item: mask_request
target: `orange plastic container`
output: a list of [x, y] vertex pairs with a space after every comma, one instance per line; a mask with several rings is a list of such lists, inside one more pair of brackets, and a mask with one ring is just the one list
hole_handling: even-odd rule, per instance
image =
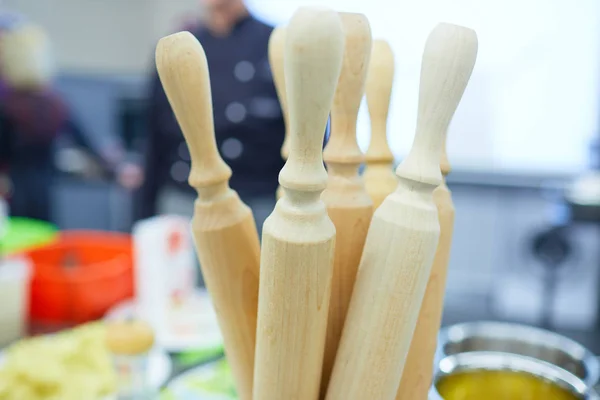
[[57, 240], [46, 246], [35, 249], [27, 253], [31, 258], [33, 266], [30, 295], [30, 321], [33, 325], [50, 326], [66, 326], [82, 323], [101, 318], [108, 309], [123, 300], [133, 297], [133, 261], [132, 240], [129, 235], [116, 233], [88, 231], [67, 231], [59, 234]]

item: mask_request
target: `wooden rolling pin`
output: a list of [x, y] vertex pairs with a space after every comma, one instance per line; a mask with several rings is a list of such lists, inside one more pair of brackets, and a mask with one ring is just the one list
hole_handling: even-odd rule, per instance
[[252, 390], [259, 278], [260, 248], [255, 222], [251, 210], [241, 201], [236, 192], [229, 187], [230, 170], [218, 153], [214, 133], [212, 104], [208, 68], [205, 53], [199, 42], [187, 31], [161, 38], [156, 49], [156, 62], [161, 82], [184, 135], [190, 151], [192, 163], [189, 182], [197, 191], [192, 229], [204, 279], [217, 312], [218, 321], [223, 336], [226, 355], [231, 367], [239, 398], [245, 400], [252, 400]]
[[476, 59], [477, 43], [475, 31], [449, 24], [439, 24], [431, 33], [426, 43], [422, 62], [417, 127], [412, 149], [406, 158], [395, 171], [399, 178], [397, 190], [387, 197], [374, 214], [367, 238], [327, 396], [327, 400], [393, 400], [396, 395], [438, 243], [440, 229], [437, 212], [432, 196], [433, 191], [442, 181], [439, 163], [445, 132], [465, 89]]
[[378, 39], [373, 41], [373, 46], [366, 86], [366, 96], [371, 122], [371, 140], [366, 155], [366, 167], [363, 175], [366, 189], [374, 204], [374, 209], [378, 208], [383, 200], [397, 188], [398, 180], [393, 170], [394, 157], [389, 146], [387, 136], [387, 123], [395, 69], [393, 52], [388, 42], [384, 40]]
[[[282, 110], [285, 126], [285, 135], [283, 144], [281, 150], [281, 154], [284, 160], [287, 160], [289, 153], [289, 122], [287, 106], [286, 90], [284, 70], [284, 55], [286, 31], [286, 26], [279, 26], [274, 29], [270, 37], [269, 44], [269, 60], [274, 81], [275, 86]], [[283, 188], [279, 186], [276, 193], [276, 198], [279, 199], [283, 193]]]
[[446, 147], [444, 142], [441, 159], [442, 183], [433, 191], [433, 198], [437, 208], [440, 227], [440, 237], [431, 272], [421, 307], [417, 323], [406, 362], [396, 400], [427, 400], [429, 391], [432, 384], [434, 360], [438, 334], [441, 324], [448, 264], [452, 239], [455, 211], [450, 190], [446, 184], [445, 178], [450, 171], [450, 165], [447, 158]]
[[296, 11], [287, 28], [285, 51], [285, 70], [290, 128], [290, 155], [278, 178], [285, 194], [279, 199], [273, 212], [264, 223], [263, 230], [254, 388], [254, 400], [316, 400], [319, 394], [333, 266], [335, 239], [335, 229], [319, 196], [328, 183], [322, 157], [322, 145], [325, 129], [341, 67], [344, 48], [344, 34], [337, 12], [322, 8], [303, 7]]
[[325, 396], [343, 327], [367, 233], [373, 212], [372, 202], [365, 189], [359, 169], [364, 157], [357, 143], [356, 134], [357, 117], [364, 91], [365, 81], [371, 50], [371, 29], [367, 18], [363, 14], [347, 13], [339, 13], [345, 33], [345, 50], [341, 73], [334, 97], [331, 115], [331, 135], [323, 154], [329, 173], [328, 184], [321, 197], [327, 207], [328, 214], [336, 228], [336, 241], [332, 287], [329, 310], [328, 323], [321, 387], [321, 397]]

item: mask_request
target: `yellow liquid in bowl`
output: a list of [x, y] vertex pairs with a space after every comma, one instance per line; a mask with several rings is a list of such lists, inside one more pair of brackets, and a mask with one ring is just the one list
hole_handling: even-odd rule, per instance
[[580, 400], [577, 396], [557, 385], [525, 373], [504, 371], [471, 371], [451, 375], [441, 378], [436, 385], [439, 394], [445, 400]]

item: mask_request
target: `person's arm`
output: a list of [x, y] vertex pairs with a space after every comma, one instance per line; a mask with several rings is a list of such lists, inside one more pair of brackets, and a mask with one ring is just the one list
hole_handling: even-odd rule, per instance
[[121, 141], [116, 139], [107, 145], [100, 147], [94, 144], [80, 127], [71, 117], [66, 122], [65, 131], [67, 131], [75, 143], [91, 154], [102, 167], [120, 186], [129, 190], [133, 190], [138, 188], [143, 180], [141, 169], [136, 163], [127, 161], [127, 155]]
[[125, 153], [120, 143], [116, 143], [112, 146], [99, 147], [93, 143], [80, 126], [70, 114], [63, 131], [73, 140], [75, 144], [83, 149], [95, 158], [102, 166], [106, 171], [112, 174], [116, 174], [119, 166], [125, 161]]

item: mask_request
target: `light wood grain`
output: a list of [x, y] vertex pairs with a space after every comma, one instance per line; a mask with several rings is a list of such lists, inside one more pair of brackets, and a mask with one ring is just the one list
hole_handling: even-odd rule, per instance
[[[285, 135], [281, 150], [281, 155], [286, 161], [289, 153], [289, 127], [286, 91], [284, 69], [284, 55], [286, 31], [286, 26], [279, 26], [274, 29], [270, 37], [269, 44], [269, 60], [276, 90], [282, 110], [285, 126]], [[276, 198], [279, 199], [283, 194], [283, 189], [279, 186], [276, 193]]]
[[366, 96], [371, 122], [371, 140], [366, 155], [366, 167], [363, 175], [367, 191], [374, 203], [374, 208], [378, 207], [384, 199], [396, 189], [398, 180], [393, 170], [394, 157], [388, 144], [387, 131], [387, 123], [394, 78], [395, 64], [393, 52], [388, 42], [381, 39], [373, 40], [372, 52], [366, 86]]
[[328, 216], [320, 196], [327, 183], [327, 177], [322, 158], [322, 145], [325, 129], [341, 67], [344, 48], [344, 36], [339, 16], [333, 11], [322, 8], [305, 7], [296, 11], [287, 28], [285, 51], [285, 71], [290, 129], [290, 154], [278, 179], [285, 193], [278, 201], [273, 212], [264, 223], [263, 232], [254, 389], [254, 399], [267, 400], [316, 400], [319, 394], [333, 266], [335, 239], [335, 228]]
[[334, 268], [327, 331], [327, 336], [323, 366], [323, 375], [321, 383], [321, 397], [325, 396], [343, 327], [366, 237], [373, 211], [372, 202], [366, 191], [358, 171], [364, 157], [357, 143], [356, 134], [357, 117], [363, 95], [372, 42], [370, 25], [365, 15], [353, 13], [340, 13], [345, 35], [345, 50], [341, 73], [334, 97], [331, 115], [331, 135], [323, 155], [329, 174], [328, 185], [321, 197], [326, 204], [328, 213], [336, 228], [336, 242]]
[[398, 189], [387, 197], [374, 214], [368, 234], [327, 396], [327, 400], [362, 400], [366, 399], [391, 400], [395, 398], [429, 276], [440, 234], [437, 210], [431, 193], [442, 181], [439, 163], [445, 132], [465, 89], [474, 65], [477, 51], [476, 35], [472, 30], [448, 24], [440, 24], [432, 31], [427, 40], [422, 61], [417, 127], [411, 151], [396, 170], [399, 180]]
[[431, 272], [419, 314], [417, 323], [407, 358], [400, 385], [395, 400], [427, 400], [429, 391], [431, 387], [433, 378], [434, 360], [438, 334], [441, 323], [449, 257], [451, 245], [455, 211], [450, 192], [444, 180], [433, 192], [433, 196], [438, 212], [440, 227], [440, 237]]
[[447, 155], [447, 131], [441, 153], [440, 168], [443, 176], [442, 183], [433, 191], [433, 198], [437, 208], [440, 227], [440, 237], [415, 330], [411, 343], [400, 385], [395, 400], [413, 399], [418, 400], [426, 400], [433, 381], [435, 352], [437, 347], [437, 341], [442, 319], [444, 299], [447, 279], [447, 274], [453, 233], [455, 214], [455, 209], [451, 193], [446, 183], [445, 177], [450, 173], [451, 167]]
[[229, 186], [231, 171], [221, 158], [217, 150], [214, 132], [211, 94], [207, 62], [202, 46], [189, 32], [182, 32], [160, 39], [156, 51], [156, 64], [161, 81], [189, 147], [192, 162], [189, 182], [198, 192], [192, 223], [192, 229], [204, 279], [215, 307], [220, 328], [223, 336], [226, 355], [230, 364], [240, 400], [252, 400], [252, 390], [258, 294], [260, 246], [252, 212]]

